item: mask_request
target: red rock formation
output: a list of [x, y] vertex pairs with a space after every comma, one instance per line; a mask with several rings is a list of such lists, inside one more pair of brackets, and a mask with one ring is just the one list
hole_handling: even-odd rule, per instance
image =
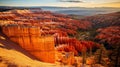
[[55, 48], [59, 51], [72, 52], [74, 52], [74, 55], [78, 55], [78, 53], [75, 48], [74, 46], [70, 45], [63, 44], [58, 46]]
[[[75, 55], [78, 55], [78, 53], [81, 53], [83, 49], [86, 51], [91, 49], [92, 48], [99, 48], [99, 44], [96, 43], [91, 41], [80, 41], [76, 39], [72, 38], [64, 37], [60, 37], [56, 38], [55, 42], [56, 40], [55, 44], [58, 44], [56, 47], [57, 50], [60, 51], [70, 52], [74, 52]], [[63, 44], [64, 44], [64, 45], [63, 46]], [[62, 46], [61, 47], [61, 45], [62, 45]]]
[[96, 37], [98, 40], [99, 38], [101, 42], [106, 42], [110, 44], [111, 45], [116, 45], [120, 44], [120, 27], [118, 26], [110, 26], [112, 27], [107, 27], [102, 29], [102, 28], [97, 30], [98, 33], [99, 31], [99, 33]]
[[6, 34], [10, 39], [11, 40], [17, 43], [23, 48], [29, 52], [34, 56], [40, 60], [44, 62], [48, 62], [53, 63], [55, 62], [55, 56], [54, 41], [54, 37], [50, 36], [44, 36], [46, 37], [41, 36], [40, 28], [38, 27], [33, 26], [35, 27], [22, 26], [12, 25], [10, 26], [4, 26], [2, 29], [4, 34]]

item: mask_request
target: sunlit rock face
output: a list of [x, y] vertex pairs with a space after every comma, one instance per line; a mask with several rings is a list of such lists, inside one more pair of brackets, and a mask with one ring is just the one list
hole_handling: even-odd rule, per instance
[[1, 29], [3, 29], [4, 34], [6, 34], [10, 39], [11, 40], [14, 42], [19, 44], [19, 45], [30, 53], [41, 61], [46, 62], [54, 63], [55, 61], [55, 55], [54, 42], [54, 38], [51, 36], [41, 36], [40, 28], [38, 27], [33, 26], [29, 27], [25, 26], [11, 25], [7, 25], [9, 26], [5, 26]]

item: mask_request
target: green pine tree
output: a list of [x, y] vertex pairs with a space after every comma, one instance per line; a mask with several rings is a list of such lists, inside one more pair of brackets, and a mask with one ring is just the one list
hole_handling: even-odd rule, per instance
[[86, 48], [83, 48], [82, 51], [82, 56], [83, 60], [82, 58], [82, 64], [85, 65], [86, 63]]
[[106, 58], [108, 58], [107, 53], [107, 51], [103, 44], [102, 44], [98, 50], [96, 51], [94, 55], [95, 55], [95, 62], [99, 64], [101, 64], [105, 66], [107, 66], [106, 62], [103, 60]]
[[111, 62], [109, 67], [120, 67], [120, 46], [114, 46], [114, 48], [111, 53], [110, 56], [110, 58]]
[[89, 56], [92, 56], [92, 47], [90, 47], [89, 54]]

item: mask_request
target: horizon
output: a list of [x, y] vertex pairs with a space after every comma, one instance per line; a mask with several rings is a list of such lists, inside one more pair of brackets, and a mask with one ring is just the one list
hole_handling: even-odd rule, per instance
[[73, 7], [69, 7], [59, 6], [0, 6], [1, 7], [11, 7], [12, 8], [16, 7], [20, 8], [18, 7], [27, 8], [42, 8], [40, 7], [44, 8], [48, 8], [46, 7], [51, 8], [109, 8], [107, 9], [112, 8], [119, 9], [120, 7], [75, 7], [77, 6]]

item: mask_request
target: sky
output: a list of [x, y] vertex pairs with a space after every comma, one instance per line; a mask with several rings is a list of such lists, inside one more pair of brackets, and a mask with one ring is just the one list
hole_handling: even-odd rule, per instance
[[50, 6], [65, 7], [120, 7], [120, 0], [0, 0], [0, 6]]

